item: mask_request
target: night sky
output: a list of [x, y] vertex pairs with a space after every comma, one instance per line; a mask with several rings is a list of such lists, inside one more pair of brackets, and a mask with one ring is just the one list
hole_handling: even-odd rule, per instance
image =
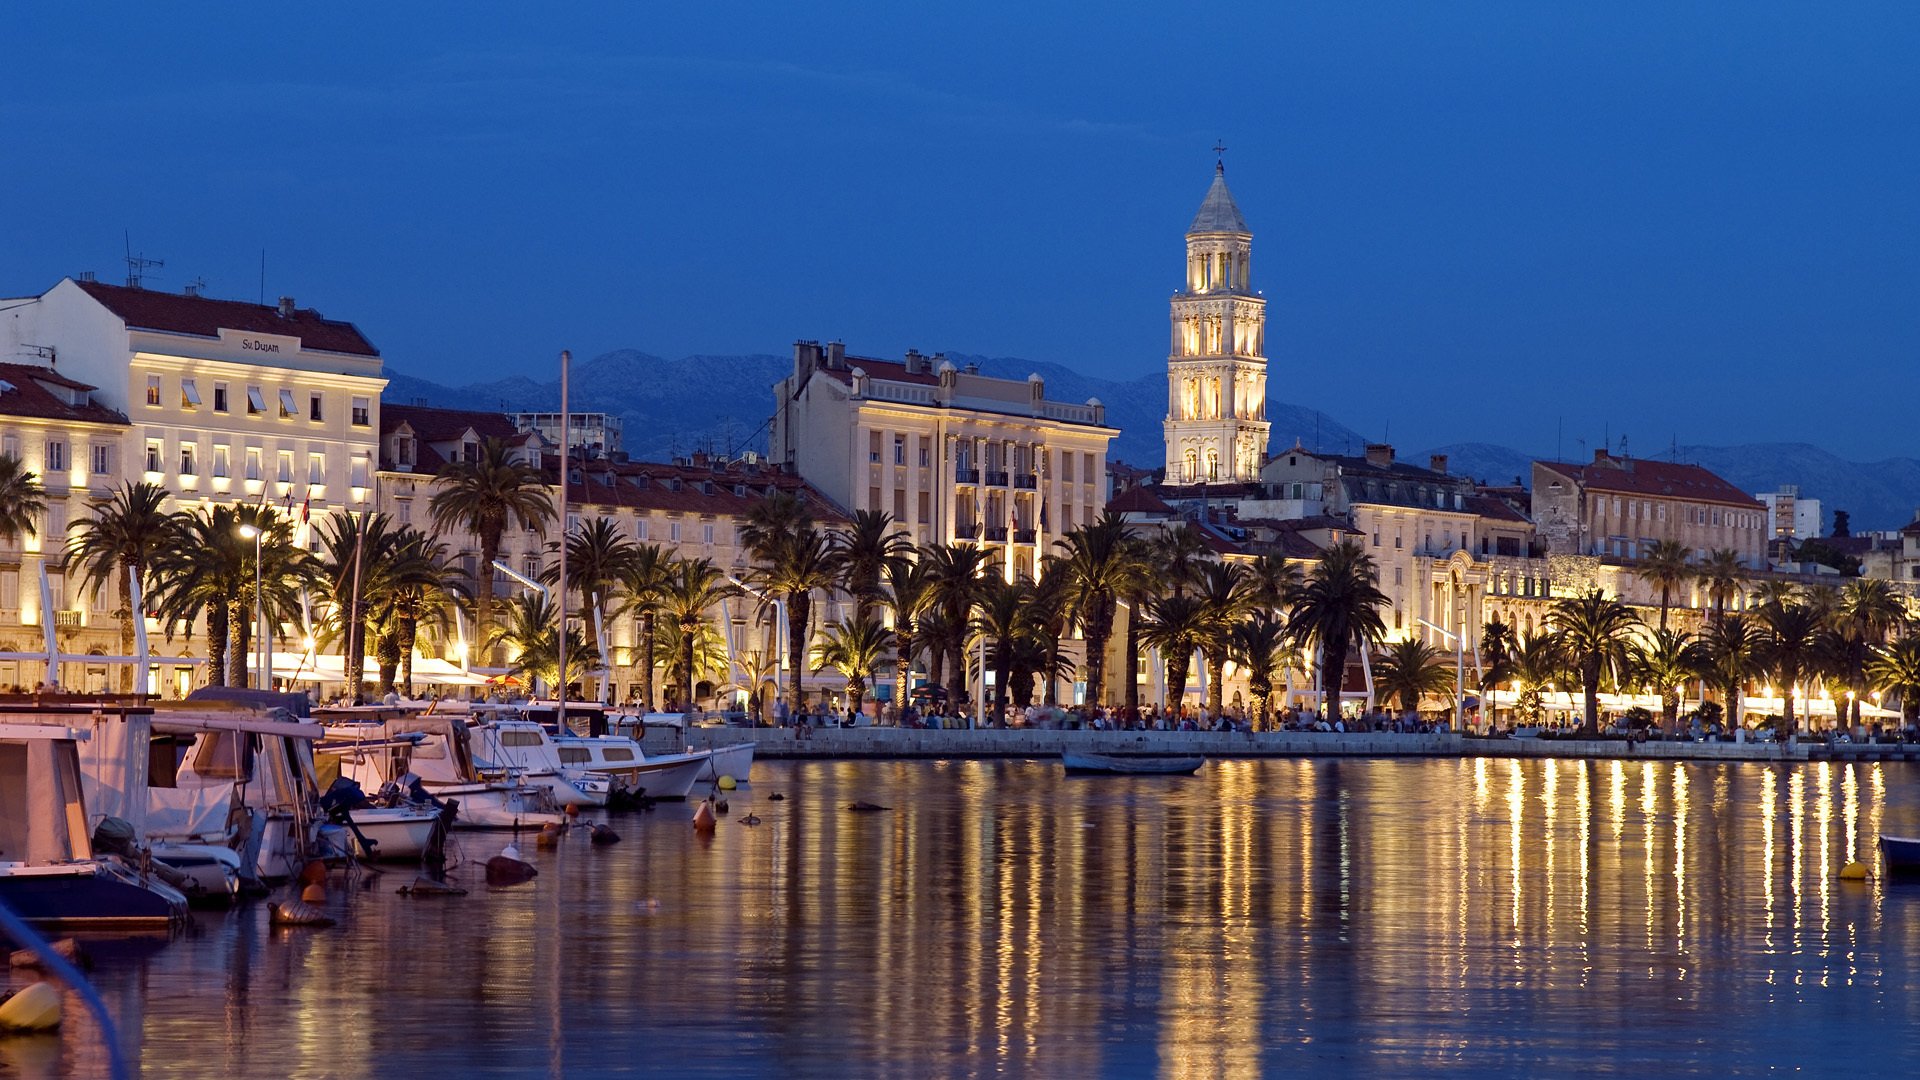
[[1255, 234], [1255, 282], [1269, 297], [1272, 393], [1410, 447], [1476, 439], [1550, 451], [1563, 419], [1568, 439], [1630, 432], [1636, 445], [1805, 439], [1860, 458], [1915, 452], [1906, 428], [1916, 392], [1916, 177], [1920, 177], [1920, 8], [1910, 4], [1509, 4], [1061, 5], [1027, 2], [954, 5], [518, 5], [490, 15], [463, 5], [249, 6], [206, 17], [190, 6], [36, 5], [10, 10], [0, 31], [1, 206], [0, 295], [30, 294], [80, 270], [124, 279], [123, 242], [165, 262], [148, 284], [250, 299], [283, 295], [360, 324], [398, 370], [453, 383], [550, 370], [555, 352], [784, 353], [795, 338], [844, 338], [852, 352], [893, 356], [909, 348], [1030, 357], [1116, 377], [1161, 369], [1168, 345], [1166, 297], [1181, 281], [1181, 235], [1209, 182], [1216, 139], [1226, 142], [1228, 179]]

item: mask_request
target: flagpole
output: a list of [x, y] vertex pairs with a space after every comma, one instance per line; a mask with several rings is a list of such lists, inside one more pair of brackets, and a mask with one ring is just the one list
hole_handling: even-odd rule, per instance
[[559, 734], [568, 734], [567, 719], [567, 700], [568, 696], [566, 632], [568, 512], [570, 419], [569, 410], [569, 384], [570, 350], [560, 352], [560, 430], [559, 517], [560, 535], [558, 564], [557, 613], [558, 710], [557, 715]]

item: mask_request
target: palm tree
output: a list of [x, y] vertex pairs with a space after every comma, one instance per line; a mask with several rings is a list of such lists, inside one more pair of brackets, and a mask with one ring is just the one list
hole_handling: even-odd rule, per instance
[[1386, 698], [1399, 697], [1402, 713], [1416, 712], [1423, 697], [1453, 692], [1455, 685], [1454, 674], [1446, 657], [1421, 639], [1407, 638], [1390, 644], [1374, 664], [1374, 684], [1377, 692]]
[[596, 646], [588, 640], [583, 630], [569, 623], [566, 629], [566, 672], [561, 672], [559, 666], [558, 606], [546, 594], [522, 593], [508, 603], [505, 618], [487, 646], [506, 645], [514, 651], [508, 669], [562, 693], [574, 678], [598, 663]]
[[1661, 592], [1659, 629], [1666, 629], [1672, 591], [1682, 586], [1694, 576], [1694, 569], [1691, 564], [1693, 550], [1677, 540], [1660, 540], [1653, 543], [1642, 556], [1635, 572], [1640, 579]]
[[[1073, 610], [1070, 583], [1066, 575], [1049, 573], [1034, 583], [1029, 613], [1033, 633], [1023, 641], [1015, 656], [1016, 674], [1020, 671], [1026, 655], [1025, 645], [1037, 648], [1041, 656], [1032, 667], [1032, 673], [1046, 677], [1042, 703], [1050, 707], [1058, 705], [1058, 687], [1062, 678], [1070, 678], [1076, 666], [1063, 648], [1072, 626]], [[1023, 704], [1016, 695], [1016, 704]]]
[[682, 701], [685, 708], [691, 708], [694, 702], [696, 665], [692, 650], [699, 628], [707, 622], [706, 613], [724, 601], [740, 595], [743, 591], [729, 580], [708, 558], [676, 560], [670, 568], [663, 591], [662, 610], [677, 626], [680, 637], [680, 673], [684, 679]]
[[450, 562], [446, 545], [434, 536], [404, 524], [393, 531], [390, 547], [379, 573], [381, 591], [374, 595], [374, 620], [380, 628], [374, 639], [382, 693], [399, 689], [410, 697], [413, 693], [413, 654], [421, 626], [443, 626], [448, 610], [466, 594], [462, 576]]
[[1590, 735], [1597, 732], [1599, 707], [1598, 700], [1603, 674], [1623, 672], [1626, 666], [1628, 640], [1640, 621], [1626, 605], [1596, 588], [1581, 595], [1562, 598], [1553, 603], [1550, 617], [1562, 651], [1577, 671], [1586, 700], [1582, 732]]
[[1707, 625], [1701, 639], [1707, 677], [1723, 696], [1727, 730], [1731, 732], [1744, 726], [1744, 692], [1746, 684], [1765, 670], [1766, 641], [1764, 633], [1750, 618], [1742, 615], [1731, 615], [1715, 619]]
[[1653, 631], [1646, 641], [1636, 644], [1632, 651], [1632, 666], [1636, 679], [1652, 686], [1661, 696], [1663, 729], [1669, 735], [1676, 731], [1682, 688], [1687, 681], [1708, 671], [1708, 655], [1704, 646], [1689, 633], [1662, 627]]
[[740, 531], [740, 539], [758, 565], [752, 576], [758, 586], [785, 603], [788, 642], [790, 707], [797, 711], [801, 706], [802, 680], [813, 592], [831, 590], [837, 582], [837, 560], [827, 539], [817, 530], [804, 503], [792, 493], [780, 492], [752, 506]]
[[1920, 720], [1920, 635], [1909, 633], [1875, 649], [1874, 654], [1867, 667], [1867, 676], [1875, 688], [1899, 697], [1904, 726], [1912, 727]]
[[924, 560], [900, 557], [889, 560], [885, 565], [883, 575], [885, 587], [884, 600], [892, 616], [895, 649], [894, 704], [896, 708], [904, 708], [909, 700], [911, 673], [920, 642], [916, 634], [917, 620], [926, 608], [928, 599], [928, 565]]
[[1027, 639], [1033, 634], [1031, 608], [1034, 592], [1032, 585], [1024, 580], [1009, 583], [998, 577], [989, 577], [982, 582], [972, 626], [973, 633], [987, 640], [992, 645], [992, 666], [996, 681], [992, 704], [994, 718], [1004, 716], [1012, 674], [1013, 655], [1017, 642]]
[[1167, 698], [1161, 704], [1162, 708], [1176, 713], [1182, 705], [1193, 653], [1214, 627], [1206, 601], [1191, 595], [1170, 595], [1151, 602], [1147, 605], [1141, 628], [1141, 643], [1159, 651], [1166, 672]]
[[1129, 536], [1124, 517], [1109, 510], [1093, 521], [1065, 533], [1054, 545], [1057, 550], [1049, 558], [1046, 576], [1063, 576], [1066, 606], [1082, 629], [1086, 645], [1087, 700], [1096, 705], [1106, 702], [1106, 650], [1112, 631], [1118, 601], [1144, 578], [1137, 548]]
[[894, 528], [895, 518], [884, 510], [857, 510], [849, 527], [835, 530], [829, 536], [841, 576], [841, 586], [854, 600], [856, 617], [862, 616], [884, 601], [883, 580], [889, 563], [904, 557], [912, 551], [913, 545], [907, 534]]
[[1288, 633], [1284, 619], [1269, 610], [1256, 608], [1249, 617], [1233, 626], [1230, 635], [1231, 657], [1248, 671], [1252, 711], [1257, 724], [1264, 729], [1268, 723], [1273, 673], [1281, 662], [1281, 655], [1288, 647]]
[[1202, 564], [1208, 560], [1209, 554], [1205, 540], [1198, 527], [1191, 522], [1183, 522], [1176, 527], [1165, 528], [1154, 534], [1146, 541], [1147, 559], [1164, 590], [1171, 595], [1181, 595], [1196, 582]]
[[746, 688], [748, 711], [757, 726], [765, 719], [763, 688], [768, 682], [776, 682], [778, 674], [777, 658], [768, 650], [756, 648], [740, 651], [732, 657], [733, 674], [739, 684]]
[[638, 624], [638, 647], [637, 651], [638, 685], [636, 695], [642, 712], [651, 712], [655, 705], [654, 683], [656, 618], [662, 603], [672, 557], [657, 543], [636, 543], [622, 584], [627, 596], [625, 611], [635, 613]]
[[[672, 619], [661, 620], [656, 637], [654, 660], [660, 667], [673, 697], [678, 697], [682, 688], [691, 686], [696, 689], [703, 675], [726, 672], [728, 665], [726, 643], [719, 630], [711, 619], [701, 618], [690, 635], [682, 629], [682, 624]], [[680, 704], [681, 709], [690, 709], [693, 703], [689, 700]]]
[[1203, 653], [1207, 682], [1206, 708], [1209, 716], [1219, 718], [1223, 705], [1224, 668], [1231, 645], [1231, 630], [1249, 606], [1246, 572], [1234, 564], [1213, 562], [1203, 565], [1196, 581], [1196, 595], [1205, 605], [1208, 621], [1207, 631], [1199, 641]]
[[1773, 600], [1758, 607], [1758, 618], [1767, 636], [1763, 654], [1772, 677], [1778, 680], [1784, 700], [1781, 739], [1791, 737], [1796, 730], [1794, 697], [1797, 683], [1820, 675], [1817, 647], [1823, 621], [1819, 613], [1808, 604]]
[[24, 535], [33, 535], [37, 532], [35, 522], [44, 516], [46, 509], [44, 490], [37, 475], [25, 469], [22, 461], [15, 456], [0, 454], [0, 539], [12, 541]]
[[1834, 668], [1851, 692], [1845, 722], [1849, 725], [1858, 724], [1860, 700], [1867, 692], [1866, 668], [1876, 648], [1908, 623], [1910, 616], [1905, 602], [1886, 579], [1860, 578], [1848, 582], [1839, 593], [1827, 618], [1840, 647], [1833, 650], [1837, 663]]
[[1480, 641], [1481, 651], [1486, 666], [1480, 680], [1480, 690], [1489, 690], [1508, 679], [1509, 660], [1514, 646], [1514, 629], [1496, 616], [1483, 625]]
[[945, 638], [938, 643], [944, 647], [948, 702], [956, 704], [967, 696], [967, 667], [964, 654], [970, 613], [984, 585], [982, 571], [986, 564], [985, 552], [971, 543], [936, 544], [924, 551], [923, 558], [928, 564], [928, 603], [939, 615]]
[[[634, 542], [621, 536], [616, 522], [604, 516], [598, 516], [568, 531], [565, 536], [566, 552], [567, 588], [580, 594], [585, 610], [592, 618], [589, 628], [598, 643], [616, 591], [629, 578], [637, 552]], [[558, 560], [553, 560], [540, 574], [541, 582], [551, 587], [558, 583]], [[549, 552], [559, 552], [559, 543], [550, 541], [546, 546]]]
[[[143, 599], [151, 602], [149, 568], [178, 541], [182, 515], [165, 509], [169, 495], [163, 487], [144, 482], [129, 482], [109, 500], [94, 504], [92, 516], [75, 523], [66, 553], [81, 569], [80, 588], [97, 591], [110, 581], [116, 582], [121, 602], [114, 612], [120, 623], [122, 655], [131, 655], [135, 647], [135, 617], [144, 618], [144, 612], [136, 610], [131, 585], [137, 579]], [[133, 668], [128, 666], [121, 681], [123, 691], [146, 691], [146, 687], [133, 688]]]
[[170, 641], [176, 626], [184, 624], [190, 633], [204, 615], [208, 637], [208, 686], [227, 685], [231, 629], [229, 620], [232, 599], [251, 586], [250, 562], [253, 544], [238, 537], [238, 515], [232, 506], [216, 506], [186, 516], [180, 522], [177, 542], [159, 554], [153, 565], [155, 606]]
[[868, 679], [893, 647], [892, 632], [870, 615], [857, 615], [852, 618], [839, 620], [827, 627], [813, 653], [813, 664], [816, 671], [832, 666], [845, 677], [849, 707], [857, 709], [865, 695]]
[[1337, 711], [1349, 648], [1356, 646], [1367, 648], [1383, 639], [1386, 631], [1381, 612], [1391, 601], [1377, 586], [1377, 569], [1371, 557], [1356, 542], [1344, 541], [1325, 550], [1301, 587], [1291, 616], [1290, 631], [1302, 648], [1319, 648], [1322, 714], [1326, 714], [1330, 699]]
[[363, 668], [368, 644], [367, 621], [370, 598], [387, 594], [393, 586], [394, 563], [399, 551], [399, 534], [391, 517], [384, 513], [359, 514], [343, 510], [324, 519], [314, 533], [321, 546], [321, 558], [336, 613], [333, 631], [342, 639], [348, 698], [357, 703], [363, 699]]
[[1745, 573], [1737, 549], [1721, 548], [1707, 552], [1698, 566], [1697, 575], [1705, 587], [1716, 615], [1724, 614], [1734, 598], [1738, 595]]
[[544, 470], [515, 460], [513, 450], [502, 440], [489, 438], [481, 444], [474, 459], [451, 461], [439, 471], [429, 505], [432, 524], [439, 532], [458, 530], [473, 534], [480, 544], [476, 577], [475, 616], [478, 641], [492, 642], [495, 565], [506, 529], [515, 524], [544, 537], [554, 510]]
[[1282, 611], [1290, 606], [1302, 585], [1303, 579], [1300, 568], [1281, 555], [1259, 555], [1246, 567], [1247, 601], [1251, 607], [1268, 611]]
[[1521, 724], [1539, 724], [1545, 712], [1545, 692], [1568, 678], [1568, 664], [1558, 636], [1546, 630], [1522, 635], [1513, 642], [1500, 664], [1487, 670], [1484, 687], [1490, 689], [1502, 681], [1516, 688], [1515, 712]]
[[[229, 597], [229, 639], [233, 652], [226, 669], [231, 685], [250, 686], [250, 673], [244, 670], [246, 654], [254, 649], [271, 656], [275, 629], [304, 617], [302, 599], [321, 576], [321, 569], [312, 556], [294, 542], [293, 522], [271, 506], [240, 506], [235, 509], [235, 537], [241, 558], [240, 588]], [[264, 612], [269, 640], [253, 642], [257, 581], [259, 589], [258, 609]], [[242, 535], [249, 529], [258, 531], [257, 539], [249, 540]]]

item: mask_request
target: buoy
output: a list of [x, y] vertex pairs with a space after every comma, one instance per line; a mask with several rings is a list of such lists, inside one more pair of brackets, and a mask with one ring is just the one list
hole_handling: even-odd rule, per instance
[[324, 903], [326, 896], [325, 885], [315, 882], [304, 887], [300, 894], [300, 900], [312, 904]]
[[740, 820], [743, 825], [754, 826], [761, 824], [761, 820], [757, 815], [750, 813]]
[[590, 842], [597, 845], [606, 845], [618, 843], [621, 838], [618, 833], [613, 830], [607, 824], [602, 823], [591, 826]]
[[712, 833], [716, 827], [716, 820], [712, 805], [710, 800], [703, 800], [693, 816], [692, 823], [696, 832], [703, 833]]
[[299, 883], [303, 886], [318, 884], [324, 884], [326, 878], [327, 870], [325, 863], [319, 860], [313, 860], [304, 865], [298, 877]]
[[502, 854], [488, 860], [485, 867], [485, 877], [488, 885], [501, 887], [517, 885], [531, 880], [539, 873], [535, 867], [519, 859]]
[[721, 815], [727, 814], [730, 808], [728, 800], [725, 797], [716, 799], [714, 803], [716, 812]]
[[506, 858], [518, 861], [521, 855], [520, 851], [514, 843], [510, 842], [501, 850], [500, 857]]
[[335, 924], [335, 920], [307, 902], [298, 900], [291, 900], [270, 905], [270, 925], [297, 926], [328, 927]]
[[1854, 861], [1846, 864], [1839, 872], [1839, 879], [1849, 881], [1865, 881], [1868, 876], [1867, 868], [1863, 862]]
[[768, 796], [768, 801], [784, 801], [785, 797], [783, 793], [776, 792]]
[[27, 986], [0, 1003], [0, 1030], [25, 1031], [45, 1031], [57, 1028], [61, 1020], [61, 995], [51, 983], [38, 982]]
[[557, 846], [563, 831], [563, 827], [556, 823], [543, 826], [536, 838], [536, 846], [543, 849]]
[[730, 791], [735, 790], [737, 786], [736, 780], [730, 775], [721, 775], [716, 782], [716, 786], [721, 790]]
[[568, 803], [565, 809], [566, 816], [570, 819], [577, 818], [580, 812], [578, 804], [572, 803]]

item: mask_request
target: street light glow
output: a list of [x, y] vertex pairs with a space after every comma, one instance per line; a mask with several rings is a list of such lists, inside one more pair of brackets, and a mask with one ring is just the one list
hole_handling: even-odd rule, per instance
[[238, 527], [238, 535], [245, 539], [256, 539], [260, 534], [260, 530], [252, 524], [243, 524]]

